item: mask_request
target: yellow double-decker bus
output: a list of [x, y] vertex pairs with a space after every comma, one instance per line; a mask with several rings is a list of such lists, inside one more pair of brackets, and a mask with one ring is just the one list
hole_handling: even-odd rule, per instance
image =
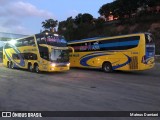
[[110, 37], [98, 37], [79, 40], [76, 40], [68, 42], [68, 46], [73, 47], [74, 49], [74, 53], [70, 53], [70, 59], [71, 67], [95, 68], [102, 68], [103, 71], [107, 72], [111, 72], [114, 70], [122, 70], [126, 71], [141, 70], [149, 69], [154, 67], [155, 61], [154, 57], [155, 55], [155, 46], [153, 38], [153, 35], [150, 33], [136, 33], [138, 34], [133, 34], [125, 35]]
[[66, 40], [61, 36], [57, 34], [54, 34], [46, 32], [47, 33], [41, 33], [26, 37], [14, 40], [9, 41], [4, 45], [3, 50], [3, 65], [9, 68], [22, 68], [27, 69], [30, 71], [34, 71], [38, 73], [38, 72], [43, 71], [51, 72], [54, 71], [65, 71], [70, 69], [69, 56], [69, 51], [68, 49]]

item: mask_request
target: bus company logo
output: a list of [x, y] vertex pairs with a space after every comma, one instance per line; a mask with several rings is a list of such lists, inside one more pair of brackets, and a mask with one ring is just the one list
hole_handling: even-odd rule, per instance
[[2, 112], [2, 116], [0, 117], [22, 117], [20, 118], [29, 117], [42, 117], [41, 113], [37, 112], [39, 113], [31, 112]]
[[11, 117], [11, 112], [2, 112], [2, 117]]

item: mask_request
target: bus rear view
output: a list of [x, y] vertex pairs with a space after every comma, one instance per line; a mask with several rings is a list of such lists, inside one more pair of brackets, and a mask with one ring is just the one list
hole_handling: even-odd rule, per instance
[[155, 63], [155, 47], [154, 38], [152, 34], [148, 33], [146, 33], [144, 37], [145, 38], [144, 45], [145, 43], [144, 47], [145, 45], [144, 52], [144, 56], [142, 58], [142, 62], [141, 63], [143, 64], [141, 69], [149, 69], [154, 67]]

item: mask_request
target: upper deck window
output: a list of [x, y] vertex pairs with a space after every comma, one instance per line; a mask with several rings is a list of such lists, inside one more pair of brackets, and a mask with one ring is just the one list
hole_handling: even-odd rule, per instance
[[55, 34], [40, 34], [36, 35], [38, 45], [39, 44], [46, 44], [54, 46], [63, 47], [67, 46], [67, 43], [63, 36], [62, 36]]

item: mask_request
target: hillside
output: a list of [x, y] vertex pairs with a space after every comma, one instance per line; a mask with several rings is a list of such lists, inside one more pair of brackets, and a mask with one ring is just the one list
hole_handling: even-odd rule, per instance
[[156, 54], [160, 54], [160, 48], [159, 50], [160, 46], [160, 21], [158, 22], [153, 22], [139, 23], [131, 24], [133, 25], [129, 24], [117, 25], [115, 24], [107, 25], [101, 29], [90, 32], [90, 34], [94, 33], [98, 31], [102, 31], [100, 32], [104, 34], [101, 35], [106, 36], [112, 36], [119, 35], [128, 34], [135, 33], [144, 32], [148, 32], [152, 33], [155, 37], [156, 50]]
[[138, 14], [135, 16], [125, 18], [125, 17], [120, 19], [109, 21], [108, 21], [103, 18], [94, 19], [92, 15], [88, 14], [79, 14], [74, 18], [71, 17], [67, 18], [67, 20], [60, 22], [58, 28], [58, 33], [65, 36], [66, 40], [70, 41], [75, 40], [77, 40], [87, 38], [102, 36], [115, 36], [119, 35], [136, 33], [143, 32], [148, 32], [152, 33], [155, 37], [156, 50], [156, 54], [160, 54], [159, 45], [160, 47], [160, 12], [155, 12], [153, 13], [148, 13]]
[[152, 15], [142, 16], [138, 18], [133, 18], [120, 21], [115, 21], [107, 22], [101, 27], [93, 29], [89, 32], [87, 37], [98, 36], [114, 36], [118, 35], [129, 34], [143, 32], [148, 32], [152, 33], [155, 37], [156, 50], [156, 54], [160, 54], [160, 14], [154, 14], [156, 15]]

